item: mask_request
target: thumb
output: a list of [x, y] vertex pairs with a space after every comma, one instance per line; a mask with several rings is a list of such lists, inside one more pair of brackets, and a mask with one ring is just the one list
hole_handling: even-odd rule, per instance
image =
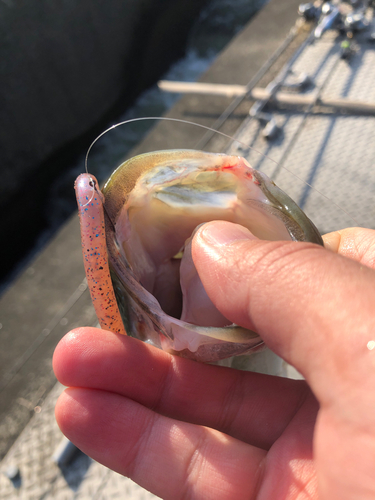
[[336, 399], [339, 390], [349, 398], [347, 388], [357, 382], [363, 390], [373, 391], [374, 384], [375, 350], [370, 348], [375, 344], [375, 321], [373, 310], [375, 299], [375, 272], [353, 260], [347, 259], [314, 244], [288, 241], [263, 241], [256, 238], [247, 230], [240, 226], [222, 221], [216, 221], [205, 225], [197, 231], [193, 241], [192, 253], [194, 262], [208, 296], [221, 313], [236, 324], [256, 330], [271, 349], [299, 370], [305, 377], [320, 401]]

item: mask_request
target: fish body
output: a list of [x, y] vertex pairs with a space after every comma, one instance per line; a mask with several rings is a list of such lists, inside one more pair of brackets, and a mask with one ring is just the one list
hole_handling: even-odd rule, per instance
[[211, 220], [224, 220], [243, 225], [259, 238], [269, 240], [309, 241], [322, 245], [322, 239], [315, 226], [291, 199], [263, 174], [251, 168], [245, 158], [190, 150], [170, 150], [150, 153], [134, 157], [120, 165], [103, 188], [105, 228], [109, 267], [118, 305], [126, 332], [167, 351], [200, 361], [211, 362], [261, 349], [263, 342], [257, 333], [232, 324], [216, 310], [204, 290], [191, 257], [191, 238], [197, 227]]

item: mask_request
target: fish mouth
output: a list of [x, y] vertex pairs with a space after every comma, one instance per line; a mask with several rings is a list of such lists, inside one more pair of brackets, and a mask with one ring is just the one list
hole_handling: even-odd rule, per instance
[[[277, 189], [266, 177], [253, 170], [243, 158], [197, 152], [178, 154], [168, 151], [162, 153], [157, 164], [139, 175], [136, 181], [124, 198], [107, 233], [107, 242], [115, 292], [126, 330], [131, 334], [166, 350], [192, 359], [209, 362], [260, 349], [264, 343], [257, 333], [233, 324], [218, 311], [209, 298], [198, 275], [191, 254], [192, 237], [202, 224], [215, 220], [221, 220], [239, 224], [247, 228], [257, 237], [268, 240], [297, 240], [304, 231], [289, 213], [292, 200], [285, 206], [284, 200], [280, 201]], [[104, 188], [107, 212], [111, 212], [111, 200]]]

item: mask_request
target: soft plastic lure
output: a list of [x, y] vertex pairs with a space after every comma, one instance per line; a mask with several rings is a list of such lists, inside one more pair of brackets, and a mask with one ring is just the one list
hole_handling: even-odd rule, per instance
[[126, 334], [118, 307], [112, 284], [109, 267], [106, 243], [105, 226], [103, 205], [104, 201], [103, 195], [98, 187], [98, 183], [95, 177], [90, 174], [84, 173], [77, 178], [75, 184], [75, 189], [79, 212], [81, 231], [81, 238], [84, 264], [87, 281], [94, 307], [101, 327], [122, 334]]

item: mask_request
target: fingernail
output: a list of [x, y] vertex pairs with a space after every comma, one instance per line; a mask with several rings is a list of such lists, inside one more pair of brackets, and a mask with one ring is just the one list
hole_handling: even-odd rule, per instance
[[222, 221], [217, 221], [215, 222], [206, 224], [201, 231], [201, 237], [209, 244], [222, 246], [230, 244], [236, 241], [243, 240], [254, 240], [258, 239], [246, 228], [240, 225], [228, 222]]

